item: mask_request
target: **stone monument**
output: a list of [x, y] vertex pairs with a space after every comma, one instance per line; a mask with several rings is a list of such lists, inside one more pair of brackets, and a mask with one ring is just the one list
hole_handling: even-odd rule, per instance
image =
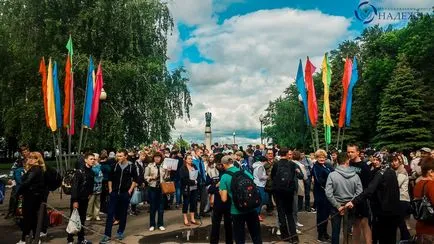
[[212, 139], [211, 124], [211, 120], [212, 114], [210, 112], [206, 112], [205, 115], [206, 122], [205, 131], [205, 145], [208, 150], [211, 150]]

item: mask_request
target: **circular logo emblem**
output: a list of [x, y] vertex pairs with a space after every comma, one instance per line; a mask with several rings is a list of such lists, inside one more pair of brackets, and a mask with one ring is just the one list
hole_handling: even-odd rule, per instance
[[378, 12], [376, 8], [376, 7], [369, 3], [369, 1], [364, 1], [360, 3], [355, 11], [354, 10], [356, 18], [365, 24], [367, 24], [373, 21]]

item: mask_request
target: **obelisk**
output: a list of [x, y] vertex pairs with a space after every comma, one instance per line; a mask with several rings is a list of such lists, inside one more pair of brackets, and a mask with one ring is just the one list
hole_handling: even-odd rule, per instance
[[211, 150], [212, 139], [211, 124], [211, 120], [212, 114], [210, 112], [206, 112], [205, 115], [206, 122], [205, 131], [205, 145], [208, 150]]

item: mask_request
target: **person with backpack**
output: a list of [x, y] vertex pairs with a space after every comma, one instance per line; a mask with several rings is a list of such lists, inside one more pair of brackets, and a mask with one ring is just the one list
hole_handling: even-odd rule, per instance
[[312, 169], [312, 173], [314, 180], [314, 195], [315, 201], [317, 205], [317, 210], [316, 217], [318, 237], [318, 241], [329, 241], [330, 237], [327, 232], [328, 218], [330, 214], [331, 208], [330, 203], [326, 197], [325, 190], [327, 179], [330, 173], [334, 171], [331, 165], [326, 163], [327, 154], [325, 150], [319, 149], [315, 153], [316, 162]]
[[297, 185], [298, 184], [297, 179], [303, 179], [303, 175], [295, 163], [289, 159], [290, 152], [288, 148], [282, 147], [279, 152], [280, 154], [280, 160], [274, 164], [271, 173], [271, 177], [273, 184], [273, 191], [276, 202], [278, 214], [278, 218], [280, 225], [281, 236], [282, 240], [292, 243], [298, 243], [299, 239], [297, 234], [295, 221], [293, 215], [293, 211], [297, 211], [297, 209], [293, 209], [294, 197], [296, 193]]
[[[332, 233], [331, 244], [339, 244], [341, 228], [342, 215], [344, 214], [345, 204], [350, 201], [356, 196], [360, 194], [363, 190], [362, 184], [360, 178], [354, 171], [350, 169], [348, 155], [345, 152], [338, 154], [337, 158], [335, 161], [338, 165], [335, 170], [336, 171], [330, 173], [327, 179], [325, 190], [326, 196], [330, 203], [332, 207], [331, 214], [333, 216], [332, 220]], [[349, 215], [353, 214], [352, 211], [347, 214]], [[351, 219], [351, 216], [347, 217]], [[339, 212], [341, 214], [336, 214]], [[344, 229], [344, 233], [346, 232]], [[346, 238], [344, 235], [344, 239]]]
[[[139, 157], [134, 163], [136, 167], [137, 179], [137, 189], [142, 193], [142, 197], [144, 195], [143, 193], [145, 190], [145, 183], [144, 172], [147, 165], [146, 162], [146, 154], [142, 151], [139, 152]], [[139, 214], [139, 211], [137, 209], [137, 204], [131, 204], [130, 215], [131, 215], [135, 216]], [[143, 202], [146, 199], [142, 199]]]
[[261, 201], [259, 193], [256, 189], [256, 186], [253, 181], [253, 176], [248, 172], [240, 169], [234, 166], [234, 162], [231, 156], [225, 156], [221, 159], [225, 172], [221, 178], [219, 187], [221, 200], [224, 203], [230, 199], [231, 203], [231, 212], [233, 223], [233, 230], [235, 243], [240, 244], [245, 244], [245, 227], [246, 223], [251, 239], [254, 244], [261, 244], [262, 242], [260, 225], [256, 209], [260, 204]]
[[118, 209], [119, 227], [116, 235], [116, 239], [121, 240], [124, 238], [124, 232], [126, 225], [128, 207], [129, 205], [131, 196], [136, 186], [137, 178], [136, 169], [133, 163], [132, 163], [127, 160], [128, 153], [125, 149], [121, 149], [116, 152], [117, 161], [109, 177], [108, 185], [110, 197], [107, 218], [105, 228], [105, 236], [101, 239], [100, 244], [110, 243], [114, 216], [117, 209]]
[[[80, 216], [81, 225], [85, 225], [86, 218], [86, 214], [88, 207], [89, 198], [93, 194], [94, 188], [94, 180], [95, 174], [92, 169], [95, 163], [95, 157], [93, 153], [86, 153], [83, 157], [85, 163], [83, 167], [75, 171], [74, 177], [72, 181], [70, 206], [72, 215], [73, 210], [77, 209]], [[85, 240], [84, 235], [85, 235], [84, 228], [81, 228], [77, 235], [78, 235], [78, 243], [82, 244], [91, 243], [90, 241]], [[68, 234], [67, 239], [68, 244], [72, 244], [74, 240], [74, 234]]]
[[38, 152], [31, 152], [28, 157], [25, 167], [25, 173], [22, 178], [22, 182], [17, 192], [17, 200], [21, 195], [23, 199], [22, 207], [23, 215], [23, 222], [22, 235], [20, 241], [16, 244], [25, 244], [26, 237], [32, 230], [33, 234], [32, 239], [36, 238], [36, 229], [37, 225], [38, 213], [46, 191], [46, 186], [44, 177], [44, 173], [46, 170], [46, 166], [41, 154]]
[[[432, 205], [434, 202], [434, 159], [430, 157], [422, 158], [421, 165], [421, 169], [422, 177], [415, 186], [414, 191], [414, 200], [421, 199], [425, 196], [427, 201]], [[431, 221], [425, 221], [419, 218], [416, 223], [416, 241], [423, 244], [428, 243], [434, 243], [434, 216], [431, 212], [431, 215], [426, 216], [431, 218]], [[419, 216], [415, 215], [415, 219]]]
[[217, 153], [214, 160], [216, 169], [218, 170], [218, 176], [212, 178], [212, 182], [209, 189], [209, 193], [213, 195], [213, 199], [212, 203], [213, 208], [212, 215], [212, 223], [210, 237], [210, 244], [218, 244], [219, 242], [221, 221], [223, 218], [224, 222], [225, 244], [233, 244], [232, 219], [230, 211], [231, 207], [231, 201], [222, 202], [219, 192], [219, 187], [221, 178], [224, 173], [224, 168], [221, 162], [223, 155], [222, 153]]
[[367, 199], [369, 199], [370, 207], [372, 214], [372, 235], [373, 243], [387, 244], [396, 243], [397, 231], [401, 216], [400, 195], [397, 177], [395, 172], [389, 166], [383, 153], [378, 152], [373, 155], [374, 161], [379, 161], [382, 167], [376, 173], [366, 189], [352, 201], [348, 202], [345, 206], [350, 208], [364, 202]]

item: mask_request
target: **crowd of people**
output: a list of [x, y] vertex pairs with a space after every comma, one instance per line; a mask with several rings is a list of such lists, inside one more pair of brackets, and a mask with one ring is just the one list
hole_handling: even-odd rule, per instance
[[[266, 218], [272, 218], [276, 206], [278, 215], [274, 218], [278, 229], [277, 233], [284, 242], [298, 243], [303, 220], [297, 216], [302, 210], [316, 215], [318, 241], [339, 244], [342, 229], [344, 239], [351, 235], [354, 243], [360, 243], [362, 235], [365, 243], [396, 243], [398, 229], [400, 241], [412, 239], [407, 222], [410, 217], [410, 203], [415, 199], [426, 198], [430, 203], [434, 203], [434, 159], [430, 148], [423, 148], [406, 156], [401, 152], [376, 151], [371, 149], [362, 151], [354, 144], [347, 145], [346, 152], [318, 150], [308, 156], [302, 151], [276, 146], [268, 148], [264, 145], [249, 146], [245, 149], [236, 145], [213, 145], [208, 149], [204, 145], [192, 144], [190, 148], [169, 147], [154, 142], [151, 146], [135, 150], [120, 149], [115, 152], [104, 150], [98, 153], [87, 150], [78, 158], [72, 180], [70, 195], [71, 212], [77, 208], [83, 226], [88, 221], [101, 221], [100, 212], [106, 214], [104, 236], [99, 243], [109, 243], [112, 239], [123, 240], [127, 222], [127, 215], [139, 215], [139, 206], [149, 205], [149, 231], [165, 231], [164, 213], [166, 209], [180, 209], [182, 213], [180, 220], [186, 226], [199, 225], [201, 217], [211, 217], [210, 243], [219, 243], [220, 223], [224, 222], [225, 243], [245, 243], [245, 226], [253, 243], [262, 243], [260, 223]], [[11, 171], [9, 184], [13, 184], [7, 218], [18, 213], [17, 208], [22, 210], [21, 220], [22, 236], [18, 244], [24, 244], [27, 236], [35, 237], [39, 208], [42, 203], [47, 201], [49, 192], [44, 175], [48, 168], [41, 153], [31, 151], [24, 145], [21, 149], [21, 157], [14, 165]], [[434, 222], [418, 220], [416, 226], [416, 243], [434, 243]], [[85, 237], [84, 228], [77, 233], [79, 243], [90, 243]], [[47, 234], [48, 222], [45, 214], [41, 237]], [[74, 234], [67, 234], [67, 243], [74, 243]], [[169, 159], [178, 161], [176, 166], [165, 164]], [[165, 188], [170, 182], [174, 189], [167, 194]], [[113, 225], [118, 225], [115, 237], [111, 237]], [[331, 236], [328, 231], [328, 221], [331, 216]]]

